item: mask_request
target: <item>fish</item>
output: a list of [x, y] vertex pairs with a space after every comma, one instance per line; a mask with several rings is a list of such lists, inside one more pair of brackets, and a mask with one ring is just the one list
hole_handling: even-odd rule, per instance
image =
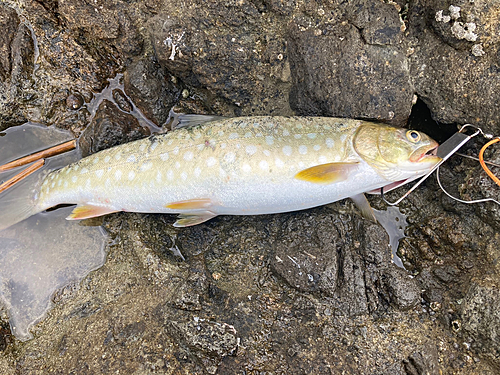
[[324, 117], [306, 117], [256, 116], [227, 118], [198, 115], [183, 115], [175, 130], [103, 150], [62, 168], [49, 172], [0, 195], [0, 229], [6, 228], [35, 214], [61, 204], [77, 204], [68, 218], [75, 221], [120, 211], [146, 213], [179, 214], [174, 226], [185, 227], [200, 224], [219, 215], [256, 215], [297, 211], [327, 204], [351, 197], [367, 218], [375, 219], [363, 192], [374, 192], [383, 187], [393, 189], [428, 173], [441, 159], [436, 154], [438, 143], [422, 132], [362, 120]]

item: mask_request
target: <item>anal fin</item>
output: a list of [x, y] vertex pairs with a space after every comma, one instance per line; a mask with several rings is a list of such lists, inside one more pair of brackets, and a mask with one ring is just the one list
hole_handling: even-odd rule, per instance
[[209, 209], [212, 205], [212, 200], [209, 198], [196, 198], [192, 199], [180, 201], [168, 203], [165, 207], [174, 210], [205, 210]]
[[197, 225], [207, 221], [213, 218], [217, 215], [207, 211], [206, 212], [202, 212], [194, 214], [182, 214], [178, 216], [178, 220], [172, 225], [175, 227], [187, 227]]
[[377, 221], [374, 212], [369, 203], [367, 199], [363, 193], [350, 197], [361, 212], [363, 217], [367, 219], [376, 223]]
[[119, 210], [116, 210], [104, 207], [88, 205], [77, 205], [66, 219], [69, 220], [78, 220], [96, 217], [116, 212]]

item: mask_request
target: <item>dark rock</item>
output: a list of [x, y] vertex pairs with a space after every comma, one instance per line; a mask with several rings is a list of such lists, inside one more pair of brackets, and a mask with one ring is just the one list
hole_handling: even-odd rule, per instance
[[172, 77], [155, 61], [151, 59], [141, 59], [129, 66], [124, 75], [124, 89], [127, 94], [146, 117], [159, 126], [163, 125], [167, 119], [170, 110], [178, 98], [179, 92], [180, 91], [172, 81]]
[[149, 129], [141, 127], [138, 121], [134, 116], [122, 112], [112, 103], [107, 100], [103, 100], [97, 109], [96, 114], [88, 128], [82, 133], [79, 143], [83, 156], [89, 155], [98, 151], [124, 143], [143, 138], [150, 134]]
[[430, 343], [420, 352], [415, 352], [410, 355], [408, 359], [404, 361], [404, 368], [407, 375], [420, 375], [435, 374], [439, 373], [439, 368], [438, 353], [435, 347]]
[[399, 43], [402, 37], [402, 29], [404, 26], [401, 21], [399, 16], [398, 9], [394, 4], [377, 1], [356, 0], [350, 5], [352, 6], [349, 18], [354, 25], [360, 30], [364, 39], [367, 44], [382, 45], [391, 45]]
[[420, 300], [420, 291], [415, 279], [411, 278], [406, 272], [400, 268], [389, 267], [385, 273], [387, 286], [390, 296], [392, 304], [401, 310], [407, 310], [415, 306]]
[[11, 44], [16, 36], [19, 23], [19, 19], [14, 9], [3, 4], [0, 4], [0, 27], [2, 31], [0, 38], [0, 80], [3, 81], [7, 80], [10, 76], [12, 63], [11, 58]]
[[[322, 115], [383, 120], [401, 125], [406, 121], [410, 113], [413, 93], [405, 55], [396, 48], [388, 47], [382, 48], [364, 43], [359, 31], [356, 27], [348, 24], [322, 25], [314, 29], [302, 30], [295, 23], [289, 31], [289, 55], [293, 86], [289, 96], [292, 108], [302, 115]], [[336, 51], [328, 55], [327, 51]]]
[[488, 360], [493, 362], [496, 366], [500, 366], [500, 296], [498, 279], [487, 278], [475, 279], [471, 285], [463, 302], [462, 313], [462, 327], [470, 336], [473, 340], [473, 348]]
[[[429, 107], [435, 120], [444, 123], [470, 123], [480, 126], [485, 130], [495, 133], [500, 132], [497, 120], [500, 114], [498, 106], [483, 99], [495, 96], [500, 89], [499, 64], [497, 55], [499, 35], [487, 30], [498, 29], [498, 4], [487, 1], [463, 2], [457, 3], [429, 0], [419, 3], [411, 3], [408, 14], [408, 43], [411, 47], [409, 59], [410, 63], [411, 77], [416, 93]], [[437, 12], [442, 11], [443, 16], [450, 16], [449, 5], [460, 5], [460, 18], [440, 21]], [[467, 40], [465, 36], [452, 30], [455, 24], [463, 29], [469, 22], [474, 24], [475, 29], [471, 30]]]
[[122, 91], [122, 90], [118, 89], [114, 89], [112, 92], [113, 99], [117, 105], [122, 111], [127, 112], [131, 112], [133, 109], [133, 107], [129, 100]]
[[66, 99], [66, 104], [68, 108], [69, 109], [76, 110], [80, 108], [84, 103], [84, 101], [81, 95], [77, 94], [70, 94]]

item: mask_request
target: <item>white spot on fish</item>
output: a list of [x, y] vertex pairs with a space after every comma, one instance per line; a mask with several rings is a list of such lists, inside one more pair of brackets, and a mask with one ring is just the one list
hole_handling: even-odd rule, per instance
[[303, 163], [301, 160], [298, 164], [298, 167], [302, 169], [305, 167], [304, 161]]
[[93, 160], [93, 163], [94, 165], [98, 163], [99, 161], [99, 157], [97, 156], [95, 156]]
[[162, 181], [162, 172], [160, 171], [158, 171], [156, 175], [156, 181], [159, 183], [163, 182]]
[[55, 182], [52, 182], [51, 187], [54, 188], [55, 186]]
[[133, 153], [132, 155], [128, 156], [126, 160], [126, 161], [130, 163], [135, 162], [136, 162], [136, 157]]
[[315, 151], [319, 151], [321, 148], [321, 146], [317, 144], [313, 146], [313, 148]]
[[168, 170], [167, 172], [167, 176], [166, 174], [168, 180], [173, 180], [174, 174], [172, 170]]
[[269, 145], [273, 145], [274, 143], [274, 137], [270, 136], [266, 136], [266, 143]]
[[[79, 168], [79, 165], [77, 164], [76, 163], [73, 167], [73, 168], [76, 172]], [[53, 178], [53, 174], [51, 177]]]
[[159, 143], [156, 141], [154, 141], [151, 145], [150, 147], [151, 151], [154, 151], [157, 147]]
[[201, 168], [197, 167], [194, 169], [194, 175], [197, 177], [199, 177], [201, 173]]
[[86, 190], [87, 188], [87, 190], [91, 188], [91, 181], [89, 177], [86, 181], [85, 188]]
[[173, 154], [176, 155], [179, 153], [179, 148], [177, 145], [173, 150]]
[[187, 180], [187, 174], [186, 172], [182, 172], [181, 175], [182, 180], [185, 180], [183, 181]]
[[226, 177], [227, 174], [226, 173], [224, 169], [223, 168], [219, 168], [219, 173], [220, 177]]
[[194, 139], [199, 139], [201, 137], [201, 133], [200, 132], [196, 132], [195, 134], [194, 132]]
[[236, 146], [237, 149], [240, 149], [241, 147], [240, 143], [237, 143]]
[[183, 157], [185, 159], [183, 160], [190, 161], [192, 160], [194, 155], [193, 156], [193, 152], [189, 151], [188, 151], [186, 152], [185, 153]]
[[105, 187], [108, 188], [111, 186], [111, 182], [109, 178], [107, 178], [105, 182]]
[[102, 178], [103, 174], [104, 174], [104, 170], [100, 169], [98, 170], [96, 170], [95, 173], [96, 177], [101, 178]]
[[294, 135], [295, 139], [300, 139], [302, 136], [302, 134], [296, 134]]
[[247, 154], [252, 155], [256, 153], [257, 151], [257, 147], [254, 145], [248, 145], [247, 147], [246, 145], [246, 150]]
[[252, 138], [253, 137], [253, 133], [249, 132], [246, 132], [245, 134], [245, 138]]
[[139, 149], [142, 153], [146, 148], [146, 144], [143, 142], [139, 148]]
[[264, 135], [260, 132], [258, 132], [254, 135], [257, 137], [261, 137]]
[[333, 139], [329, 138], [327, 138], [325, 142], [326, 142], [327, 148], [332, 148], [334, 147], [334, 143]]
[[306, 135], [308, 136], [307, 137], [311, 139], [315, 139], [317, 135], [316, 133], [310, 133]]
[[62, 180], [60, 179], [58, 179], [58, 181], [57, 185], [60, 187], [62, 183]]
[[84, 174], [88, 173], [88, 169], [87, 168], [83, 168], [80, 172], [80, 174]]
[[72, 178], [72, 182], [75, 183], [77, 182], [77, 176], [73, 176]]
[[233, 163], [235, 161], [236, 157], [235, 153], [231, 152], [229, 152], [224, 156], [224, 160], [229, 163]]
[[135, 178], [135, 172], [133, 171], [129, 171], [128, 176], [128, 180], [131, 181]]
[[143, 172], [148, 170], [152, 168], [153, 163], [151, 162], [147, 162], [143, 163], [140, 167], [140, 171]]
[[286, 129], [284, 129], [282, 134], [284, 135], [282, 136], [289, 136], [290, 134], [290, 132]]
[[175, 163], [175, 167], [178, 169], [180, 169], [181, 165], [180, 162], [176, 161]]
[[266, 170], [267, 171], [269, 167], [268, 162], [265, 160], [261, 160], [259, 163], [259, 167], [263, 170]]
[[325, 156], [321, 156], [318, 158], [318, 162], [322, 164], [325, 164], [327, 162], [327, 158]]
[[266, 156], [270, 156], [270, 154], [271, 154], [269, 150], [263, 150], [264, 155]]
[[224, 131], [220, 130], [218, 133], [218, 134], [221, 138], [224, 134]]
[[104, 160], [106, 164], [107, 163], [110, 161], [111, 157], [110, 156], [106, 156]]
[[248, 164], [243, 164], [242, 166], [242, 170], [246, 173], [252, 172], [251, 171], [252, 169], [250, 165]]
[[283, 153], [287, 156], [290, 156], [292, 154], [292, 150], [291, 146], [289, 146], [287, 145], [282, 148]]
[[206, 162], [207, 166], [209, 167], [213, 167], [217, 162], [217, 160], [213, 157], [209, 157]]
[[169, 139], [167, 143], [167, 145], [172, 145], [173, 141], [172, 139]]
[[284, 162], [281, 159], [277, 158], [275, 160], [275, 164], [278, 168], [282, 168], [284, 166]]
[[260, 127], [260, 124], [256, 122], [254, 124], [253, 122], [253, 127], [256, 129]]
[[340, 137], [340, 141], [343, 142], [344, 142], [347, 137], [347, 135], [346, 134], [342, 134]]
[[300, 154], [304, 155], [307, 154], [307, 146], [303, 145], [299, 146], [298, 150]]
[[68, 187], [68, 183], [66, 180], [63, 185], [64, 188], [67, 188]]
[[235, 139], [239, 138], [239, 134], [234, 132], [232, 133], [230, 133], [229, 137], [228, 135], [228, 139]]
[[160, 159], [163, 161], [165, 161], [169, 159], [169, 155], [168, 152], [167, 152], [160, 154]]
[[118, 151], [115, 155], [115, 160], [120, 160], [121, 158], [121, 153], [119, 152]]
[[118, 182], [121, 178], [122, 174], [121, 170], [117, 170], [115, 173], [115, 178]]
[[221, 143], [220, 145], [221, 149], [225, 149], [227, 145], [225, 144], [227, 143]]

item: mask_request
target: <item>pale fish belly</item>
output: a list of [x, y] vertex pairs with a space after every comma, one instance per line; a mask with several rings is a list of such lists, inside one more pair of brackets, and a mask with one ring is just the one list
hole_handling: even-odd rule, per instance
[[[331, 119], [321, 119], [314, 121], [265, 117], [261, 118], [241, 118], [236, 121], [230, 119], [201, 127], [183, 129], [120, 146], [97, 153], [49, 175], [42, 187], [40, 207], [49, 207], [62, 203], [88, 204], [107, 208], [111, 211], [153, 212], [164, 213], [190, 213], [202, 210], [218, 214], [251, 215], [292, 211], [322, 205], [383, 186], [388, 183], [354, 153], [351, 142], [358, 121], [346, 120], [332, 125]], [[333, 162], [358, 162], [357, 168], [348, 180], [328, 185], [314, 184], [293, 178], [297, 172], [313, 166]], [[176, 209], [168, 208], [169, 203], [197, 200], [205, 202], [204, 208]]]

